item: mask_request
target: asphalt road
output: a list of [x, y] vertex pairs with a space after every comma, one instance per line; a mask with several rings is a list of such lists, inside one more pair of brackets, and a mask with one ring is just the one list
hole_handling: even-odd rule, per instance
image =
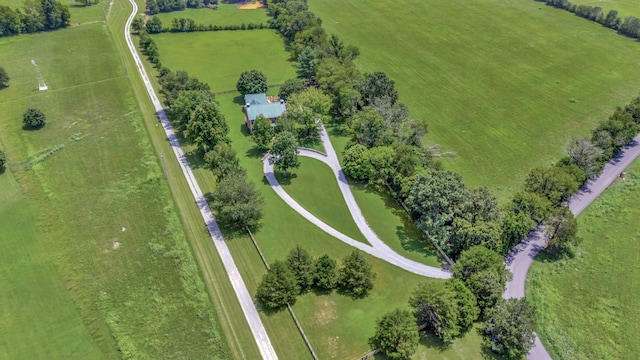
[[246, 287], [228, 248], [224, 240], [221, 232], [197, 182], [162, 106], [149, 80], [147, 73], [132, 41], [129, 29], [132, 21], [136, 15], [138, 9], [137, 5], [133, 0], [129, 0], [133, 8], [125, 26], [124, 33], [128, 47], [133, 58], [139, 73], [143, 80], [147, 91], [153, 103], [158, 117], [164, 129], [173, 151], [181, 166], [183, 174], [186, 179], [216, 248], [219, 254], [248, 323], [263, 359], [274, 360], [278, 358], [260, 318], [252, 297]]
[[[602, 172], [597, 179], [590, 181], [577, 193], [566, 202], [573, 213], [576, 217], [607, 188], [640, 154], [640, 134], [624, 150], [618, 157], [612, 160], [604, 167]], [[521, 298], [525, 296], [525, 285], [528, 271], [535, 257], [545, 246], [545, 239], [539, 231], [534, 231], [524, 240], [514, 248], [505, 260], [507, 267], [513, 273], [513, 278], [507, 285], [503, 298]], [[546, 360], [551, 358], [537, 336], [536, 342], [526, 358], [530, 360]]]

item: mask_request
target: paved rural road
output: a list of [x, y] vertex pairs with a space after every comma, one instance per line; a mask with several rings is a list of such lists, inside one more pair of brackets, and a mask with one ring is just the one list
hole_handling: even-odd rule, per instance
[[280, 185], [274, 174], [273, 166], [269, 161], [269, 156], [263, 157], [263, 167], [266, 178], [274, 191], [292, 208], [305, 218], [324, 231], [347, 244], [408, 271], [423, 276], [445, 279], [451, 277], [451, 273], [435, 267], [428, 266], [406, 258], [398, 254], [382, 241], [369, 226], [360, 209], [353, 195], [340, 165], [334, 149], [324, 127], [320, 131], [321, 140], [327, 154], [322, 153], [315, 150], [300, 148], [300, 155], [313, 158], [323, 162], [332, 169], [337, 180], [344, 199], [354, 221], [360, 231], [371, 245], [365, 244], [349, 237], [328, 225], [307, 211], [290, 196], [285, 191]]
[[[589, 182], [577, 193], [568, 200], [568, 206], [576, 217], [607, 188], [640, 154], [640, 134], [624, 150], [621, 155], [607, 164], [598, 178]], [[535, 257], [545, 247], [545, 239], [539, 231], [534, 231], [528, 237], [515, 247], [506, 258], [507, 267], [513, 273], [513, 279], [507, 285], [503, 298], [521, 298], [525, 296], [525, 285], [528, 271]], [[531, 360], [546, 360], [551, 358], [537, 336], [536, 341], [527, 358]]]
[[182, 170], [208, 229], [214, 244], [219, 254], [248, 323], [263, 359], [278, 359], [278, 358], [260, 318], [251, 296], [243, 281], [212, 213], [195, 178], [169, 121], [159, 100], [150, 82], [145, 69], [132, 41], [129, 29], [132, 21], [136, 15], [138, 8], [134, 0], [128, 0], [134, 7], [126, 23], [124, 33], [128, 47], [131, 53], [161, 122], [172, 147], [174, 154], [181, 165]]

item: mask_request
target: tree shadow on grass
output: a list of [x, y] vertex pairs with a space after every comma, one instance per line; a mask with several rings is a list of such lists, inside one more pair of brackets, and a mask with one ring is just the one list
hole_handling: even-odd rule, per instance
[[350, 184], [359, 190], [362, 190], [369, 194], [373, 194], [382, 198], [386, 209], [391, 212], [401, 220], [402, 226], [396, 226], [396, 234], [400, 240], [401, 245], [404, 250], [410, 252], [415, 252], [423, 255], [426, 257], [436, 257], [439, 261], [443, 261], [436, 250], [428, 240], [424, 239], [420, 231], [416, 229], [411, 219], [404, 209], [384, 190], [369, 184], [356, 182], [350, 179]]
[[[284, 186], [291, 185], [292, 180], [297, 178], [297, 174], [289, 172], [285, 177], [282, 173], [275, 172], [276, 179], [277, 179], [281, 186], [284, 185]], [[268, 185], [268, 181], [264, 178], [267, 183]]]

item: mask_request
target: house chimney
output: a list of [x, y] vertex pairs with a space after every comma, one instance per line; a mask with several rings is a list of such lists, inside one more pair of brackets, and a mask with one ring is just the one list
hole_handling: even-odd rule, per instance
[[246, 103], [246, 106], [244, 107], [249, 108], [250, 107], [250, 103]]

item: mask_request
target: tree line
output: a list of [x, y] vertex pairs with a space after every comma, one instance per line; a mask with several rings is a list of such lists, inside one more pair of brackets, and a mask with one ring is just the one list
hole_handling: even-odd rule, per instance
[[218, 4], [218, 0], [146, 0], [146, 10], [149, 15], [153, 15], [162, 12], [180, 11], [186, 8], [198, 8], [209, 7], [214, 6]]
[[68, 6], [54, 0], [35, 0], [24, 2], [23, 8], [13, 9], [4, 5], [0, 5], [0, 37], [11, 36], [26, 33], [31, 33], [58, 29], [67, 27], [70, 22], [70, 14]]
[[418, 330], [422, 328], [436, 337], [445, 345], [462, 336], [479, 320], [483, 320], [483, 346], [509, 359], [519, 359], [526, 355], [534, 342], [535, 310], [523, 299], [502, 299], [502, 294], [511, 275], [504, 265], [502, 257], [497, 253], [482, 246], [474, 246], [464, 251], [455, 265], [451, 269], [454, 278], [446, 281], [426, 281], [412, 291], [408, 304], [410, 309], [397, 309], [385, 314], [377, 320], [375, 334], [370, 340], [370, 345], [374, 348], [379, 348], [391, 359], [410, 359], [417, 349], [419, 338]]
[[257, 289], [256, 298], [262, 305], [269, 309], [276, 310], [290, 304], [294, 304], [298, 296], [313, 290], [322, 294], [328, 294], [337, 289], [341, 293], [356, 299], [366, 297], [373, 288], [376, 275], [372, 270], [371, 264], [366, 261], [362, 252], [355, 250], [344, 258], [340, 267], [335, 260], [325, 254], [314, 260], [308, 251], [297, 245], [288, 255], [284, 261], [278, 260], [272, 263], [269, 268], [268, 273], [264, 275]]
[[270, 27], [266, 24], [262, 23], [242, 23], [238, 25], [216, 25], [210, 24], [208, 25], [195, 23], [194, 19], [186, 18], [173, 18], [170, 27], [163, 27], [163, 24], [161, 20], [158, 16], [154, 16], [145, 22], [142, 18], [138, 17], [134, 19], [131, 26], [133, 31], [137, 33], [144, 30], [149, 34], [153, 34], [167, 32], [183, 32], [224, 31], [247, 30], [264, 29]]
[[537, 1], [544, 2], [548, 5], [557, 8], [566, 10], [578, 16], [598, 23], [617, 32], [622, 35], [633, 38], [640, 39], [640, 19], [633, 16], [628, 16], [624, 18], [618, 17], [618, 10], [609, 10], [606, 14], [600, 6], [580, 5], [576, 5], [567, 0], [535, 0]]

